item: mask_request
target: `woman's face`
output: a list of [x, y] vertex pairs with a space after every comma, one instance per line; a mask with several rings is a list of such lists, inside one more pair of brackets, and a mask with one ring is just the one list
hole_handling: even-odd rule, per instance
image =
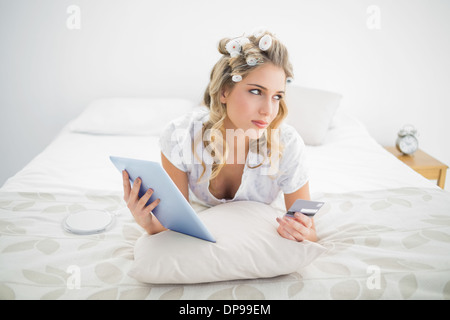
[[230, 90], [223, 90], [221, 97], [221, 102], [227, 105], [227, 117], [225, 120], [225, 129], [242, 129], [249, 138], [256, 139], [260, 137], [278, 114], [280, 100], [284, 97], [285, 92], [286, 76], [283, 69], [270, 63], [265, 63], [251, 72]]

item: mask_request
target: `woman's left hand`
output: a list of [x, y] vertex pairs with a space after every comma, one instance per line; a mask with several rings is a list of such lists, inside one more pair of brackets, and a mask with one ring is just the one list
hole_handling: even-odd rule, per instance
[[293, 218], [288, 217], [284, 216], [283, 218], [277, 218], [279, 225], [277, 229], [278, 233], [284, 238], [296, 241], [300, 241], [307, 240], [316, 242], [317, 240], [316, 232], [314, 224], [314, 220], [303, 214], [296, 212]]

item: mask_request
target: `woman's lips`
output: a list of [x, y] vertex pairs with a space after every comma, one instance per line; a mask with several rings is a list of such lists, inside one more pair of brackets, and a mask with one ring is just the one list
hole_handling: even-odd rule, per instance
[[251, 122], [259, 128], [262, 129], [267, 127], [268, 125], [268, 123], [264, 121], [255, 120], [251, 120], [253, 121]]

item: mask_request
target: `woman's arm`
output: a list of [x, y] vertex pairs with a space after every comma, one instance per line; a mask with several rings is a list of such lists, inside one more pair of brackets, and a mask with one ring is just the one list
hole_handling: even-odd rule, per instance
[[297, 199], [311, 200], [310, 199], [309, 181], [305, 185], [296, 191], [292, 193], [288, 194], [284, 194], [286, 209], [288, 210], [294, 203]]
[[181, 170], [176, 167], [165, 157], [163, 153], [161, 153], [161, 159], [162, 165], [165, 170], [181, 192], [184, 196], [189, 203], [188, 178], [187, 173]]
[[[295, 213], [294, 219], [286, 217], [280, 218], [276, 218], [280, 225], [277, 229], [278, 233], [283, 237], [291, 240], [300, 241], [306, 240], [313, 241], [317, 241], [316, 231], [315, 229], [314, 220], [300, 213]], [[288, 194], [284, 194], [286, 209], [286, 211], [291, 207], [295, 200], [300, 199], [310, 200], [309, 182], [302, 187], [293, 193]]]

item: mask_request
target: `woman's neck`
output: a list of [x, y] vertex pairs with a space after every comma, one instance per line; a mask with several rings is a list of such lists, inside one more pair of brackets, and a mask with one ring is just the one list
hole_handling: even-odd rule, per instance
[[225, 132], [226, 136], [225, 138], [229, 148], [228, 152], [229, 152], [227, 159], [227, 164], [245, 164], [247, 155], [249, 150], [250, 139], [243, 129], [237, 128], [234, 125], [227, 117], [224, 121]]

